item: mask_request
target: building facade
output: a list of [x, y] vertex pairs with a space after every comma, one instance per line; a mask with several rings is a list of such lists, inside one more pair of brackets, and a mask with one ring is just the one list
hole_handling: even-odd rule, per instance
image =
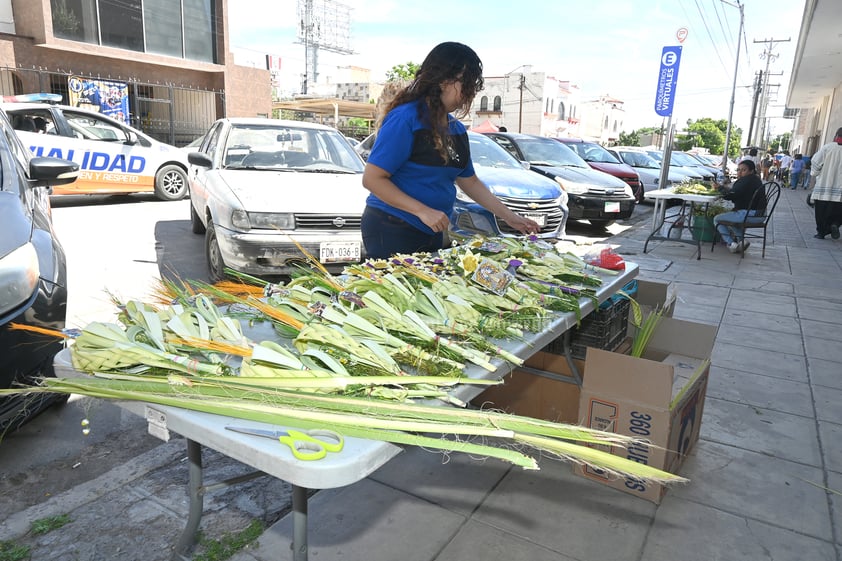
[[806, 0], [787, 96], [787, 112], [795, 116], [790, 153], [814, 154], [822, 145], [833, 140], [836, 130], [842, 126], [842, 52], [839, 48], [839, 23], [842, 19], [842, 3], [832, 0]]
[[203, 133], [215, 119], [225, 116], [271, 116], [271, 77], [268, 69], [234, 65], [228, 44], [227, 0], [126, 0], [119, 2], [103, 2], [95, 0], [0, 0], [0, 94], [7, 95], [41, 92], [61, 93], [69, 103], [68, 90], [72, 78], [127, 85], [131, 125], [165, 142], [182, 146]]

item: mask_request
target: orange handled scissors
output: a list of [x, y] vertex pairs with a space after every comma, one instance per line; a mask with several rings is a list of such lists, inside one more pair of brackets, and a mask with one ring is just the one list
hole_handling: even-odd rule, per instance
[[344, 446], [344, 438], [337, 432], [325, 429], [301, 430], [273, 430], [233, 426], [226, 426], [226, 429], [240, 433], [278, 440], [289, 447], [295, 457], [301, 460], [312, 461], [324, 458], [328, 452], [340, 452]]

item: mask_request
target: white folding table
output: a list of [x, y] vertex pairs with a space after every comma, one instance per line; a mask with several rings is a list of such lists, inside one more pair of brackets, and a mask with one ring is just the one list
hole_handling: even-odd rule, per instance
[[[690, 227], [690, 218], [693, 214], [693, 210], [696, 204], [704, 205], [706, 209], [712, 203], [719, 199], [719, 195], [703, 195], [684, 193], [676, 193], [670, 188], [645, 192], [645, 198], [653, 200], [655, 205], [653, 212], [652, 230], [644, 245], [644, 253], [647, 252], [649, 242], [655, 240], [667, 240], [697, 245], [697, 260], [701, 258], [701, 239], [697, 240], [682, 238], [682, 229]], [[671, 200], [680, 200], [682, 204], [677, 212], [667, 217], [666, 213], [667, 203]], [[668, 223], [665, 234], [664, 229]], [[675, 232], [676, 236], [671, 235]]]
[[[316, 461], [302, 461], [293, 457], [289, 448], [269, 439], [237, 433], [226, 429], [228, 425], [244, 423], [240, 419], [168, 406], [120, 400], [120, 406], [147, 419], [150, 433], [167, 440], [170, 430], [186, 438], [189, 467], [188, 495], [190, 503], [188, 520], [175, 548], [172, 561], [185, 560], [184, 554], [193, 545], [202, 515], [204, 494], [214, 489], [244, 481], [264, 473], [289, 482], [292, 486], [293, 543], [293, 561], [306, 561], [308, 557], [307, 526], [307, 490], [336, 488], [354, 483], [366, 477], [399, 453], [403, 448], [386, 442], [346, 437], [343, 450]], [[541, 331], [527, 334], [526, 340], [516, 341], [510, 340], [498, 341], [500, 347], [525, 360], [561, 335], [569, 339], [569, 330], [577, 324], [577, 315], [571, 312], [563, 313], [551, 312]], [[257, 473], [214, 484], [205, 484], [203, 480], [202, 446], [208, 447], [256, 469]], [[603, 284], [595, 290], [600, 303], [613, 295], [637, 275], [637, 264], [626, 262], [626, 269], [613, 276], [601, 275]], [[501, 379], [513, 370], [508, 362], [495, 358], [492, 363], [498, 367], [493, 372], [471, 365], [464, 372], [467, 377], [482, 379]], [[69, 348], [56, 355], [53, 363], [58, 377], [76, 377], [85, 375], [73, 368]], [[467, 402], [480, 394], [485, 387], [462, 384], [450, 392], [452, 396]], [[246, 334], [257, 342], [277, 335], [268, 325], [253, 327]], [[582, 319], [595, 309], [591, 299], [580, 298], [579, 302]], [[277, 429], [282, 427], [249, 421], [248, 427]], [[569, 344], [564, 345], [568, 362], [577, 373], [569, 351]]]

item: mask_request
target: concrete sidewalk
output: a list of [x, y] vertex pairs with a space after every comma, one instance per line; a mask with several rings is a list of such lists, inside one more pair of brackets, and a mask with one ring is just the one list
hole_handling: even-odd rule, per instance
[[[650, 245], [648, 254], [641, 253], [651, 222], [619, 226], [611, 241], [628, 260], [640, 264], [640, 278], [674, 281], [679, 291], [675, 317], [719, 325], [699, 444], [681, 471], [691, 483], [671, 489], [660, 506], [575, 476], [568, 464], [542, 459], [539, 472], [523, 471], [499, 462], [409, 449], [362, 482], [340, 489], [319, 491], [310, 498], [310, 559], [354, 561], [466, 561], [470, 560], [589, 561], [831, 560], [842, 561], [842, 310], [839, 278], [842, 271], [842, 240], [813, 240], [814, 222], [803, 191], [784, 191], [777, 207], [764, 260], [755, 241], [743, 260], [720, 245], [712, 253], [708, 244], [697, 261], [694, 246], [667, 241]], [[186, 518], [184, 442], [179, 439], [158, 447], [132, 463], [0, 522], [0, 539], [18, 539], [32, 520], [67, 512], [74, 521], [60, 530], [26, 540], [36, 560], [166, 560]], [[263, 534], [256, 545], [232, 557], [236, 561], [292, 560], [288, 485], [269, 477], [206, 496], [202, 528], [210, 538], [242, 528], [253, 518], [280, 520]], [[243, 466], [210, 451], [204, 457], [209, 480], [241, 473]]]
[[[611, 238], [628, 260], [639, 262], [642, 278], [673, 281], [679, 289], [675, 317], [719, 325], [700, 441], [681, 472], [692, 482], [671, 490], [659, 506], [572, 475], [569, 465], [543, 460], [540, 472], [528, 472], [493, 461], [479, 462], [456, 454], [448, 458], [420, 450], [409, 450], [360, 483], [345, 488], [318, 492], [310, 501], [310, 558], [368, 561], [458, 561], [495, 559], [541, 561], [675, 561], [783, 559], [805, 561], [842, 561], [842, 363], [842, 294], [839, 290], [842, 271], [842, 241], [813, 239], [814, 221], [803, 191], [784, 191], [775, 214], [764, 261], [756, 241], [743, 259], [719, 245], [712, 253], [708, 243], [697, 261], [694, 246], [660, 241], [641, 253], [651, 223], [645, 221]], [[290, 559], [291, 521], [288, 516], [264, 533], [257, 547], [234, 557], [236, 561]]]

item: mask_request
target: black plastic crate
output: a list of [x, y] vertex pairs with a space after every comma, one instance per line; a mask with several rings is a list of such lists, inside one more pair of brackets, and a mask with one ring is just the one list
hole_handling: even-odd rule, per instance
[[[572, 357], [576, 359], [584, 359], [587, 347], [597, 348], [612, 351], [616, 349], [626, 337], [628, 317], [630, 306], [629, 300], [624, 297], [616, 297], [609, 300], [592, 313], [582, 319], [579, 326], [573, 329], [570, 340]], [[548, 353], [563, 354], [563, 335], [549, 344], [545, 349]]]

